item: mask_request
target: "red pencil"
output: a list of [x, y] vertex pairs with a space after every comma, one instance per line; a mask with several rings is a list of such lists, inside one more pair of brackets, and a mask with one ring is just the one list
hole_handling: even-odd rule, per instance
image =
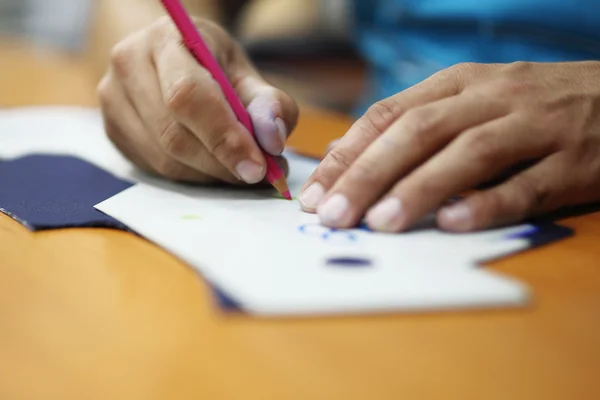
[[[160, 0], [180, 32], [186, 46], [191, 53], [200, 64], [209, 71], [222, 90], [230, 106], [236, 115], [239, 121], [243, 124], [253, 137], [255, 137], [253, 125], [250, 116], [225, 74], [222, 70], [179, 0]], [[278, 165], [272, 155], [268, 154], [263, 149], [263, 154], [266, 160], [267, 164], [266, 178], [282, 195], [285, 199], [292, 200], [283, 170]]]

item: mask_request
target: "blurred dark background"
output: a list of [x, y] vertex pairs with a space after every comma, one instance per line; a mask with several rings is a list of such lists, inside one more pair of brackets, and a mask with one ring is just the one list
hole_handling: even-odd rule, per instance
[[[242, 42], [251, 58], [269, 81], [287, 91], [300, 102], [346, 113], [350, 113], [362, 89], [364, 67], [352, 44], [348, 0], [183, 0], [190, 11], [218, 21]], [[132, 29], [146, 25], [163, 13], [158, 1], [135, 0], [0, 0], [0, 41], [18, 39], [42, 48], [56, 48], [72, 54], [82, 54], [87, 52], [108, 53], [110, 46], [128, 32], [119, 32], [123, 21], [132, 20]], [[105, 68], [106, 54], [94, 54], [98, 74]], [[143, 13], [139, 8], [151, 8], [155, 9], [155, 14]], [[93, 46], [99, 42], [106, 41], [106, 46]]]

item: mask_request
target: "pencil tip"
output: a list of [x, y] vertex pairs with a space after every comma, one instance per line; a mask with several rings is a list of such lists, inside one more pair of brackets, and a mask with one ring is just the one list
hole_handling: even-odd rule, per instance
[[286, 181], [285, 178], [280, 178], [273, 182], [272, 183], [272, 184], [284, 198], [288, 200], [292, 200], [292, 197], [290, 192]]

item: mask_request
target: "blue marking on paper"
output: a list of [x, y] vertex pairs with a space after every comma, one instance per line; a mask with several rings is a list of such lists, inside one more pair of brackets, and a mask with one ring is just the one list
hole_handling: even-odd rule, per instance
[[373, 265], [373, 263], [371, 259], [360, 257], [350, 257], [346, 256], [344, 257], [334, 257], [327, 260], [326, 264], [330, 266], [341, 267], [360, 268], [369, 267]]
[[341, 230], [333, 228], [329, 228], [319, 224], [304, 224], [298, 228], [300, 232], [308, 236], [317, 237], [325, 241], [332, 243], [347, 244], [356, 242], [358, 239], [356, 234], [352, 232], [345, 230]]

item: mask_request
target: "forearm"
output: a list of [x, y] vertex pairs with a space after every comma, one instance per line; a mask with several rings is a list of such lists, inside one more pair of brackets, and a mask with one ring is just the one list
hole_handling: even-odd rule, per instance
[[[111, 49], [118, 42], [130, 34], [146, 26], [164, 14], [161, 4], [158, 0], [96, 0], [93, 26], [90, 37], [87, 55], [94, 78], [99, 80], [108, 65]], [[220, 20], [220, 0], [183, 0], [182, 2], [191, 14], [214, 20]]]

